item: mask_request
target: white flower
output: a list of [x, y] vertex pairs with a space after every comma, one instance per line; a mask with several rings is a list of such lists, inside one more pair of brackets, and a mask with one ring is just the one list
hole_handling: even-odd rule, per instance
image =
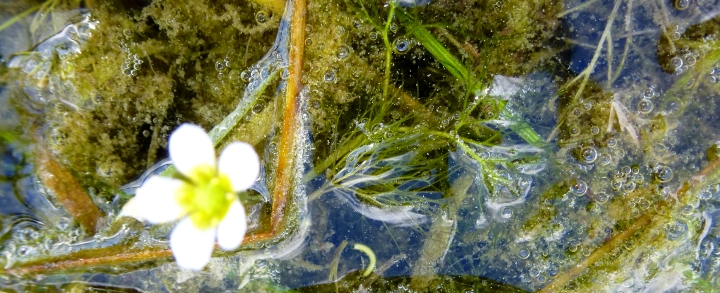
[[123, 207], [121, 216], [131, 216], [155, 224], [171, 222], [180, 219], [170, 236], [170, 247], [179, 266], [188, 269], [201, 270], [210, 259], [216, 238], [219, 246], [225, 250], [234, 250], [241, 244], [247, 227], [245, 211], [238, 198], [237, 193], [248, 189], [259, 175], [260, 165], [259, 158], [252, 146], [246, 143], [236, 142], [230, 144], [225, 148], [216, 162], [213, 144], [205, 131], [196, 125], [183, 124], [172, 133], [169, 140], [169, 153], [175, 167], [184, 177], [182, 180], [168, 177], [152, 176], [137, 190], [136, 196]]

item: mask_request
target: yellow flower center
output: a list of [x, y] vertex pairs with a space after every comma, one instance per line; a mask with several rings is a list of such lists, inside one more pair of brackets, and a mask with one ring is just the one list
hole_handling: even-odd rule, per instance
[[224, 174], [218, 174], [215, 168], [208, 166], [197, 166], [189, 176], [190, 182], [185, 182], [178, 192], [177, 197], [179, 203], [185, 209], [195, 225], [201, 229], [216, 227], [225, 216], [231, 204], [236, 196], [233, 190], [229, 177]]

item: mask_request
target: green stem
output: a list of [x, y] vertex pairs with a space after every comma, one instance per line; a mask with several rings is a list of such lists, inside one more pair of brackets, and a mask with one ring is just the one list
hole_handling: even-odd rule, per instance
[[250, 92], [247, 96], [243, 98], [234, 110], [230, 113], [217, 125], [208, 133], [214, 145], [217, 146], [238, 123], [252, 108], [256, 103], [261, 94], [264, 92], [267, 87], [278, 75], [280, 71], [278, 68], [275, 68], [270, 75], [260, 84], [258, 88]]
[[[410, 31], [417, 40], [456, 78], [467, 84], [471, 94], [480, 91], [485, 87], [482, 83], [478, 82], [476, 77], [450, 52], [423, 26], [414, 26]], [[540, 147], [545, 144], [538, 133], [528, 124], [514, 114], [506, 110], [502, 110], [504, 115], [515, 122], [509, 127], [528, 143], [534, 146]], [[412, 23], [414, 20], [408, 15], [404, 11], [400, 10], [398, 14], [399, 19], [406, 23]]]
[[36, 5], [14, 16], [7, 21], [1, 24], [0, 25], [0, 31], [4, 30], [5, 29], [34, 11], [38, 10], [41, 5]]
[[394, 15], [396, 4], [395, 6], [395, 1], [391, 1], [390, 7], [390, 11], [388, 15], [384, 29], [382, 32], [382, 37], [386, 48], [385, 57], [385, 68], [383, 86], [383, 97], [387, 99], [390, 82], [391, 65], [392, 53], [393, 52], [391, 42], [390, 44], [388, 33]]

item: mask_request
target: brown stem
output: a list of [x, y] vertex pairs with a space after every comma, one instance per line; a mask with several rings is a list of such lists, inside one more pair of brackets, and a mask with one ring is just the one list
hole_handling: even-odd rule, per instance
[[[41, 273], [46, 274], [52, 272], [71, 270], [112, 265], [114, 266], [128, 263], [170, 259], [173, 256], [171, 250], [166, 246], [159, 246], [149, 250], [126, 252], [124, 247], [112, 247], [81, 251], [47, 262], [37, 261], [30, 263], [23, 264], [23, 266], [0, 271], [1, 274], [6, 275], [22, 276]], [[247, 236], [243, 241], [245, 245], [257, 243], [273, 239], [277, 234], [272, 233], [260, 233]], [[215, 257], [227, 253], [220, 251], [218, 246], [216, 247]]]
[[302, 69], [304, 50], [306, 7], [306, 0], [293, 0], [293, 10], [291, 24], [291, 34], [289, 58], [289, 77], [285, 94], [285, 108], [283, 117], [282, 134], [279, 152], [273, 198], [272, 217], [272, 231], [277, 232], [282, 226], [285, 207], [290, 194], [292, 169], [294, 156], [296, 116], [298, 108], [297, 99], [301, 85]]
[[50, 152], [46, 150], [40, 150], [37, 161], [38, 165], [38, 176], [45, 186], [52, 191], [57, 199], [63, 206], [73, 217], [88, 233], [93, 234], [96, 232], [97, 223], [103, 216], [101, 212], [84, 189], [73, 175], [59, 163], [58, 163]]

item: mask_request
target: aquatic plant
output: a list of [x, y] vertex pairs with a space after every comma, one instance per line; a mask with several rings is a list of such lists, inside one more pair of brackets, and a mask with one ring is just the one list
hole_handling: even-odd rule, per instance
[[[711, 290], [717, 283], [718, 137], [717, 133], [718, 53], [717, 1], [584, 1], [344, 1], [260, 0], [242, 5], [228, 2], [154, 0], [149, 4], [111, 3], [91, 6], [40, 44], [11, 56], [3, 66], [3, 100], [14, 104], [13, 121], [0, 133], [13, 166], [34, 162], [29, 171], [7, 171], [7, 181], [41, 179], [32, 196], [42, 203], [15, 198], [34, 209], [25, 216], [8, 215], [1, 208], [4, 275], [12, 276], [0, 284], [20, 290], [36, 286], [75, 287], [78, 280], [156, 290], [244, 289], [250, 291], [353, 291], [409, 288], [413, 290], [598, 291], [626, 288], [635, 291], [660, 291], [668, 289]], [[256, 183], [240, 193], [248, 227], [242, 245], [204, 253], [191, 274], [170, 261], [174, 252], [172, 224], [146, 226], [118, 214], [130, 213], [158, 180], [184, 180], [194, 204], [217, 212], [191, 214], [180, 222], [215, 228], [238, 191], [226, 184], [203, 196], [187, 168], [161, 161], [168, 151], [175, 162], [171, 132], [187, 121], [209, 130], [205, 149], [233, 148], [235, 141], [245, 141], [260, 152], [261, 173]], [[2, 33], [21, 25], [23, 17], [44, 19], [36, 10], [59, 1], [15, 7]], [[62, 228], [49, 226], [56, 219], [64, 219]], [[42, 199], [59, 208], [44, 210]], [[47, 276], [28, 286], [26, 279]], [[12, 146], [21, 137], [28, 142]]]

